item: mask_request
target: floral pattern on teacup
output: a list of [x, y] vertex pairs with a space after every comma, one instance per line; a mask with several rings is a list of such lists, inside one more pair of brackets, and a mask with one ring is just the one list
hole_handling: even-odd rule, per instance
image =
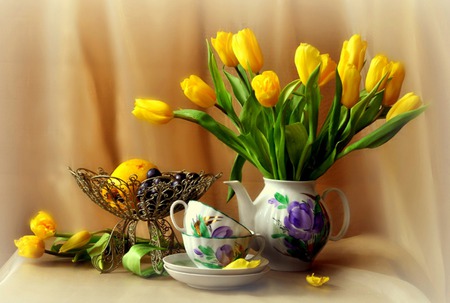
[[191, 223], [191, 228], [194, 236], [200, 237], [213, 238], [227, 238], [233, 236], [233, 230], [228, 226], [220, 226], [213, 229], [212, 225], [213, 223], [221, 221], [222, 216], [207, 216], [203, 217], [199, 215], [197, 220]]
[[193, 250], [195, 254], [198, 258], [195, 258], [194, 261], [199, 263], [208, 268], [215, 269], [220, 269], [226, 266], [237, 259], [244, 258], [246, 254], [246, 250], [240, 243], [235, 243], [234, 247], [228, 244], [222, 245], [215, 252], [212, 247], [208, 246], [199, 246]]

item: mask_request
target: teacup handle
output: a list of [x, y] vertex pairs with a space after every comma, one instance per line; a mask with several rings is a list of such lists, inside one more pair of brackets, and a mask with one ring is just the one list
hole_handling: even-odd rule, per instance
[[[265, 237], [259, 234], [254, 234], [251, 241], [257, 241], [258, 246], [257, 244], [258, 249], [255, 254], [250, 258], [247, 259], [247, 261], [253, 260], [255, 258], [259, 256], [264, 249], [266, 244]], [[254, 247], [254, 245], [251, 245], [251, 247]]]
[[183, 205], [185, 210], [187, 210], [188, 206], [183, 200], [175, 200], [177, 201], [173, 202], [170, 208], [170, 217], [173, 224], [176, 229], [181, 232], [186, 232], [186, 228], [184, 227], [180, 227], [176, 222], [174, 214], [175, 207], [180, 204]]
[[342, 226], [339, 232], [334, 236], [330, 235], [329, 239], [333, 241], [337, 241], [341, 239], [345, 234], [346, 233], [349, 226], [350, 220], [350, 210], [349, 206], [348, 201], [345, 195], [340, 189], [336, 188], [329, 188], [324, 191], [322, 195], [322, 199], [325, 200], [326, 196], [331, 192], [335, 192], [339, 195], [341, 202], [343, 206], [344, 216]]

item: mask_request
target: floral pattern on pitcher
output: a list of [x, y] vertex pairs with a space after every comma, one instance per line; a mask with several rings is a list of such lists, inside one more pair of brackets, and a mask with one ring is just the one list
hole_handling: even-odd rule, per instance
[[201, 245], [194, 249], [195, 256], [199, 256], [194, 261], [199, 263], [208, 268], [215, 269], [220, 269], [226, 266], [232, 262], [238, 259], [246, 257], [246, 249], [240, 244], [236, 243], [233, 247], [227, 244], [220, 247], [215, 251], [212, 247], [208, 246], [203, 246]]
[[214, 229], [211, 226], [212, 223], [219, 221], [223, 217], [219, 216], [210, 217], [212, 216], [203, 217], [199, 215], [197, 220], [191, 223], [191, 228], [194, 236], [200, 237], [213, 238], [227, 238], [233, 236], [233, 230], [228, 226], [220, 226]]
[[271, 235], [272, 239], [281, 239], [284, 249], [278, 251], [284, 254], [301, 260], [307, 262], [311, 262], [316, 255], [322, 248], [326, 242], [329, 234], [328, 221], [328, 217], [322, 210], [320, 206], [320, 195], [313, 196], [309, 194], [303, 193], [307, 199], [300, 201], [294, 201], [290, 202], [288, 196], [279, 193], [275, 193], [274, 197], [268, 200], [268, 203], [274, 206], [277, 210], [285, 212], [283, 220], [277, 218], [273, 218], [275, 224], [278, 228], [278, 232]]

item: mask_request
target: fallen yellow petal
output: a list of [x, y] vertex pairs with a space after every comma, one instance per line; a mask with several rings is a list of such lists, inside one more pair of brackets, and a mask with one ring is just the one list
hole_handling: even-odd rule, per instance
[[262, 260], [256, 260], [248, 261], [242, 258], [238, 259], [236, 259], [236, 260], [230, 263], [222, 269], [234, 269], [253, 268], [258, 267], [261, 261]]
[[330, 280], [328, 276], [315, 276], [313, 272], [311, 275], [307, 275], [306, 277], [306, 281], [311, 285], [317, 287], [321, 286]]

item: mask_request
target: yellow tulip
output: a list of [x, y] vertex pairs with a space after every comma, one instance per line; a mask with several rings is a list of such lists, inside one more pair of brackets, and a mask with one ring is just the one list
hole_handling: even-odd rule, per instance
[[323, 54], [321, 55], [318, 49], [311, 45], [306, 43], [301, 43], [296, 51], [294, 60], [299, 77], [302, 83], [306, 84], [310, 76], [320, 63], [321, 65], [320, 69], [319, 82], [320, 87], [325, 84], [335, 76], [336, 64], [330, 57], [329, 54]]
[[133, 115], [139, 119], [144, 120], [153, 124], [165, 124], [169, 122], [173, 117], [173, 112], [170, 106], [163, 102], [158, 100], [142, 99], [135, 99], [135, 106], [132, 112]]
[[251, 85], [255, 92], [255, 95], [260, 104], [266, 107], [271, 107], [275, 106], [278, 101], [278, 98], [280, 94], [280, 86], [279, 79], [276, 73], [272, 71], [264, 71], [263, 73], [254, 77], [251, 83]]
[[378, 91], [384, 90], [387, 80], [388, 80], [388, 76], [392, 67], [392, 64], [385, 55], [376, 55], [371, 61], [367, 74], [365, 84], [365, 88], [369, 93], [383, 78], [383, 82], [379, 85]]
[[325, 84], [335, 77], [335, 75], [337, 64], [333, 61], [329, 55], [330, 54], [322, 54], [321, 57], [321, 65], [319, 81], [319, 86], [321, 86]]
[[263, 65], [263, 56], [258, 42], [252, 30], [246, 28], [233, 35], [232, 40], [232, 48], [235, 55], [237, 59], [244, 69], [248, 70], [249, 67], [255, 73], [259, 72]]
[[91, 239], [91, 235], [88, 231], [84, 230], [83, 230], [79, 232], [78, 232], [73, 235], [60, 247], [59, 252], [62, 253], [75, 249], [82, 247], [88, 243], [89, 243], [90, 239]]
[[359, 90], [361, 79], [361, 74], [354, 65], [350, 64], [349, 63], [343, 73], [342, 82], [342, 97], [341, 102], [345, 107], [350, 108], [354, 106], [359, 100], [359, 96], [360, 88]]
[[56, 229], [56, 224], [54, 220], [51, 215], [44, 211], [39, 211], [37, 215], [30, 220], [30, 228], [33, 233], [38, 237], [43, 240], [48, 238], [54, 236]]
[[14, 240], [15, 245], [18, 249], [18, 254], [21, 256], [29, 258], [38, 258], [42, 256], [44, 254], [45, 250], [45, 244], [42, 238], [39, 237], [34, 235], [26, 235], [28, 236], [24, 236], [17, 240]]
[[399, 62], [393, 62], [390, 72], [389, 77], [386, 84], [383, 100], [383, 105], [387, 106], [391, 106], [398, 100], [402, 86], [405, 76], [405, 72], [404, 65]]
[[232, 46], [232, 40], [233, 34], [229, 32], [218, 31], [216, 37], [217, 38], [211, 38], [211, 42], [214, 48], [218, 54], [221, 60], [226, 66], [230, 67], [234, 67], [238, 65], [238, 61], [233, 51]]
[[348, 64], [354, 65], [356, 69], [360, 72], [364, 64], [365, 57], [365, 53], [367, 48], [367, 42], [362, 40], [360, 35], [354, 34], [348, 41], [344, 41], [340, 56], [340, 60], [338, 66], [338, 70], [339, 74], [342, 78]]
[[386, 117], [386, 121], [387, 121], [403, 113], [419, 108], [422, 104], [422, 102], [420, 98], [412, 92], [405, 94], [402, 98], [397, 101], [388, 112]]
[[301, 43], [296, 50], [294, 59], [296, 68], [300, 79], [303, 84], [306, 84], [310, 76], [317, 67], [322, 61], [319, 50], [313, 46], [309, 44], [305, 43]]
[[183, 80], [180, 84], [183, 91], [187, 98], [197, 105], [203, 108], [208, 108], [212, 106], [216, 103], [216, 95], [214, 90], [200, 78], [195, 75], [191, 75], [190, 77]]
[[311, 285], [317, 287], [321, 286], [330, 280], [328, 276], [315, 276], [313, 272], [311, 275], [307, 275], [306, 277], [306, 281]]

